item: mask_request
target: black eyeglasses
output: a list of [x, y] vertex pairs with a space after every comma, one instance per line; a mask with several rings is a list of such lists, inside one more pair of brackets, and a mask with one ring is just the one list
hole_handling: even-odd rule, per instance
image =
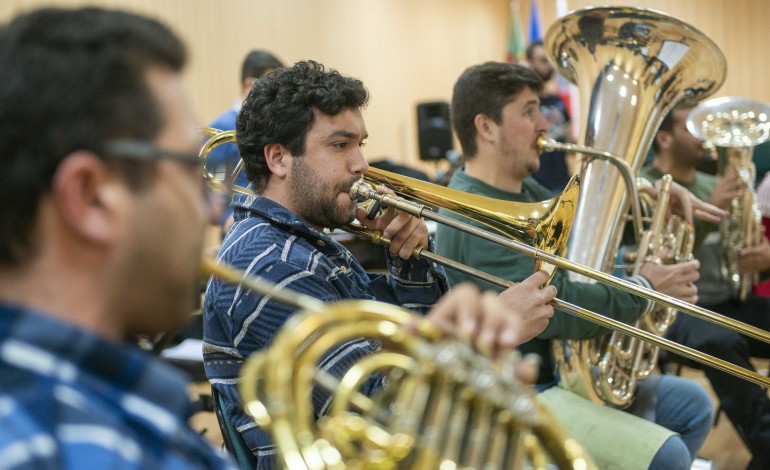
[[[166, 160], [178, 162], [196, 168], [200, 167], [201, 163], [198, 155], [193, 153], [171, 151], [158, 148], [152, 142], [133, 139], [120, 139], [106, 142], [104, 146], [104, 154], [112, 156], [147, 161]], [[227, 204], [225, 195], [222, 191], [214, 189], [211, 184], [206, 183], [201, 185], [203, 199], [210, 212], [209, 216], [212, 222], [219, 222]]]
[[200, 160], [197, 154], [192, 153], [171, 151], [158, 148], [152, 143], [148, 141], [131, 139], [120, 139], [106, 142], [104, 149], [106, 154], [109, 155], [146, 161], [161, 160], [169, 160], [196, 167], [200, 165]]

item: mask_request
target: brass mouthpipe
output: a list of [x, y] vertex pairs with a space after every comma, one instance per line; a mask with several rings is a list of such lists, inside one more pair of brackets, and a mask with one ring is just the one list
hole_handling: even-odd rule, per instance
[[[382, 200], [383, 204], [394, 207], [417, 217], [424, 217], [501, 245], [564, 269], [573, 271], [611, 286], [691, 315], [734, 330], [765, 342], [770, 342], [770, 333], [755, 327], [715, 313], [703, 308], [680, 300], [605, 273], [538, 250], [516, 240], [506, 238], [429, 210], [424, 205], [395, 196], [377, 193], [369, 184], [361, 183], [351, 188], [351, 196], [359, 200], [373, 198]], [[551, 304], [555, 307], [602, 326], [654, 344], [662, 348], [765, 387], [770, 387], [770, 378], [739, 367], [727, 362], [610, 318], [595, 313], [559, 299], [555, 299]], [[510, 287], [512, 282], [475, 269], [428, 251], [419, 248], [414, 251], [416, 255], [478, 278], [504, 288]], [[388, 246], [391, 241], [378, 234], [368, 235], [366, 229], [348, 227], [352, 232]]]
[[325, 305], [324, 302], [315, 298], [295, 291], [290, 289], [278, 287], [276, 284], [255, 276], [249, 276], [242, 272], [211, 257], [204, 256], [201, 260], [199, 268], [202, 275], [216, 277], [234, 284], [241, 285], [254, 292], [273, 299], [286, 305], [299, 309], [313, 311], [322, 311]]
[[539, 153], [543, 153], [557, 151], [561, 151], [571, 153], [579, 153], [590, 156], [591, 159], [598, 159], [607, 161], [617, 167], [624, 181], [630, 197], [631, 205], [631, 215], [635, 230], [635, 235], [638, 243], [640, 237], [644, 230], [642, 221], [643, 219], [640, 201], [633, 172], [627, 162], [620, 157], [612, 153], [595, 149], [590, 147], [574, 144], [558, 142], [543, 135], [540, 135], [537, 140], [537, 148]]

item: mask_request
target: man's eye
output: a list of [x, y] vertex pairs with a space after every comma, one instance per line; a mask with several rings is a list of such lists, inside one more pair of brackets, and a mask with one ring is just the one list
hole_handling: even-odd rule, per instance
[[359, 147], [363, 147], [366, 146], [367, 143], [363, 141], [359, 143]]
[[336, 142], [338, 143], [334, 143], [333, 146], [334, 147], [338, 149], [343, 149], [347, 148], [348, 144], [348, 142]]

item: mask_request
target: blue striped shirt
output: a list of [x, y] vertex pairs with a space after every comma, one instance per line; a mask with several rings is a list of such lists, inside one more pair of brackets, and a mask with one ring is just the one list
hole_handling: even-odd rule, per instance
[[187, 419], [192, 411], [185, 380], [179, 372], [138, 349], [113, 343], [47, 316], [18, 307], [0, 304], [0, 469], [188, 469], [233, 468], [202, 437], [188, 426]]
[[[347, 249], [325, 233], [320, 233], [281, 205], [263, 197], [238, 195], [234, 198], [235, 222], [225, 238], [218, 257], [221, 261], [251, 274], [262, 277], [279, 285], [325, 301], [348, 299], [372, 299], [399, 305], [421, 312], [427, 311], [447, 289], [446, 277], [442, 268], [426, 261], [406, 261], [388, 256], [389, 275], [368, 275]], [[281, 327], [294, 312], [293, 308], [226, 282], [212, 279], [208, 285], [204, 302], [204, 362], [208, 378], [226, 401], [225, 411], [258, 459], [258, 468], [271, 468], [275, 451], [267, 434], [258, 429], [254, 421], [243, 412], [237, 396], [238, 374], [243, 361], [252, 353], [268, 346]], [[321, 366], [330, 374], [339, 377], [359, 358], [376, 350], [377, 344], [363, 338], [342, 345], [328, 355]], [[329, 405], [330, 396], [317, 388], [313, 393], [313, 403], [316, 416], [320, 416]], [[381, 386], [378, 377], [372, 377], [364, 387], [364, 392], [372, 392]]]

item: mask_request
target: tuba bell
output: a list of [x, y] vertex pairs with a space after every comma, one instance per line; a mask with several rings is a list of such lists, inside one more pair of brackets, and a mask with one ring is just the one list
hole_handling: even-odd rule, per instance
[[[613, 270], [629, 207], [640, 207], [627, 181], [634, 181], [643, 163], [653, 136], [666, 113], [680, 100], [697, 101], [713, 93], [723, 82], [726, 68], [724, 56], [716, 45], [702, 33], [680, 20], [656, 11], [627, 7], [597, 7], [576, 11], [558, 20], [548, 31], [545, 38], [546, 51], [560, 73], [579, 88], [582, 111], [580, 137], [582, 146], [617, 155], [622, 162], [609, 158], [599, 159], [582, 154], [580, 204], [577, 211], [567, 257], [574, 262], [607, 272]], [[593, 401], [619, 407], [628, 407], [635, 393], [637, 379], [647, 373], [640, 363], [649, 362], [650, 352], [644, 344], [629, 351], [627, 342], [617, 335], [596, 340], [555, 342], [555, 355], [564, 384], [576, 391], [584, 390]], [[587, 282], [592, 281], [573, 273], [571, 279]], [[662, 334], [664, 329], [654, 325], [655, 334]], [[644, 236], [637, 227], [636, 236], [639, 242]]]
[[764, 103], [746, 98], [724, 97], [709, 100], [700, 104], [693, 109], [688, 116], [686, 125], [690, 133], [713, 146], [717, 153], [718, 175], [723, 176], [728, 167], [733, 167], [742, 182], [740, 194], [731, 201], [728, 207], [728, 217], [724, 219], [720, 225], [721, 274], [731, 288], [731, 293], [742, 301], [746, 299], [750, 290], [758, 281], [758, 273], [750, 274], [739, 274], [737, 264], [738, 254], [742, 248], [757, 245], [763, 236], [761, 213], [758, 206], [757, 195], [754, 186], [756, 171], [752, 158], [754, 147], [770, 139], [770, 106]]

